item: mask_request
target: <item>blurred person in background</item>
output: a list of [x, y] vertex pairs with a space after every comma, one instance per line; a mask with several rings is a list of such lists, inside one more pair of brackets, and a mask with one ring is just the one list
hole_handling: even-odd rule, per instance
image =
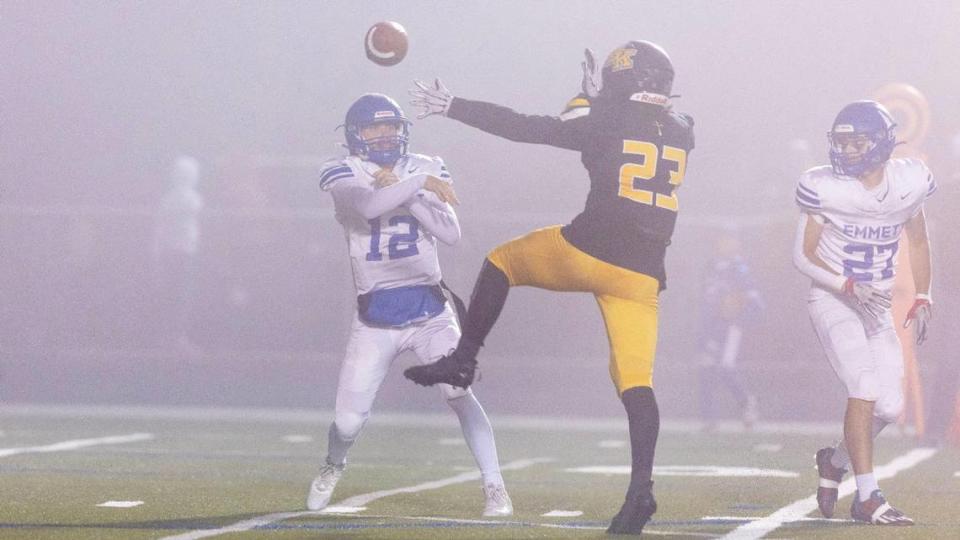
[[163, 346], [172, 345], [184, 352], [195, 353], [200, 351], [190, 338], [190, 331], [196, 292], [197, 256], [200, 237], [200, 215], [204, 207], [204, 199], [198, 188], [200, 176], [200, 164], [193, 156], [181, 155], [175, 160], [171, 171], [167, 190], [162, 197], [157, 212], [152, 251], [155, 269], [157, 297], [160, 301], [159, 318]]
[[[449, 172], [441, 159], [407, 152], [410, 123], [395, 100], [381, 94], [364, 94], [349, 108], [344, 125], [349, 156], [325, 164], [320, 175], [320, 188], [333, 196], [337, 221], [344, 227], [357, 295], [357, 305], [338, 381], [334, 420], [328, 430], [328, 451], [318, 476], [311, 482], [306, 503], [309, 510], [325, 509], [346, 466], [346, 456], [367, 421], [377, 393], [393, 361], [404, 351], [412, 351], [421, 363], [433, 362], [454, 348], [461, 334], [457, 318], [445, 296], [438, 256], [438, 241], [453, 246], [462, 236], [452, 203], [458, 203]], [[441, 394], [457, 416], [466, 442], [481, 472], [485, 500], [484, 517], [510, 516], [514, 510], [501, 474], [493, 431], [485, 412], [470, 389], [441, 384]]]
[[734, 230], [723, 230], [716, 241], [714, 255], [706, 266], [702, 280], [701, 297], [701, 317], [699, 337], [699, 372], [700, 414], [706, 430], [715, 429], [718, 413], [718, 390], [725, 389], [731, 393], [741, 412], [741, 418], [746, 429], [751, 429], [758, 418], [758, 406], [756, 397], [747, 391], [743, 383], [742, 373], [738, 367], [738, 359], [745, 328], [764, 308], [760, 294], [756, 287], [749, 266], [741, 254], [741, 241]]
[[[478, 353], [503, 308], [510, 286], [530, 286], [554, 291], [591, 292], [600, 306], [610, 344], [609, 372], [627, 414], [631, 445], [632, 474], [624, 503], [606, 531], [610, 534], [639, 534], [657, 509], [652, 489], [652, 467], [659, 430], [659, 411], [652, 386], [658, 323], [658, 297], [666, 285], [665, 256], [679, 211], [676, 191], [683, 180], [688, 154], [694, 147], [693, 118], [673, 111], [670, 100], [674, 76], [673, 64], [662, 47], [647, 41], [632, 41], [614, 50], [599, 71], [589, 51], [583, 65], [582, 89], [590, 108], [577, 115], [569, 114], [575, 103], [560, 117], [523, 115], [500, 105], [454, 97], [437, 78], [432, 86], [417, 81], [413, 103], [423, 109], [421, 117], [440, 114], [501, 137], [520, 142], [543, 144], [580, 152], [591, 182], [584, 211], [569, 224], [536, 230], [496, 247], [484, 260], [471, 297], [463, 335], [455, 351], [432, 364], [408, 368], [404, 375], [420, 385], [446, 383], [466, 388], [473, 382]], [[559, 189], [554, 178], [536, 178], [547, 193]]]
[[[820, 512], [827, 518], [833, 517], [840, 483], [848, 465], [852, 465], [857, 487], [850, 513], [854, 520], [879, 525], [913, 525], [913, 520], [886, 502], [873, 470], [874, 438], [889, 424], [897, 421], [904, 408], [904, 357], [894, 325], [912, 326], [918, 346], [926, 339], [931, 312], [931, 257], [923, 204], [938, 187], [925, 163], [917, 158], [891, 158], [896, 141], [894, 120], [882, 105], [874, 101], [857, 101], [842, 108], [828, 133], [831, 165], [813, 168], [801, 175], [796, 188], [796, 201], [801, 210], [794, 248], [794, 264], [812, 281], [807, 306], [815, 330], [830, 364], [848, 393], [842, 443], [821, 449], [815, 454], [819, 478], [817, 497]], [[910, 243], [909, 255], [916, 295], [904, 321], [894, 321], [891, 308], [896, 258], [902, 234]]]

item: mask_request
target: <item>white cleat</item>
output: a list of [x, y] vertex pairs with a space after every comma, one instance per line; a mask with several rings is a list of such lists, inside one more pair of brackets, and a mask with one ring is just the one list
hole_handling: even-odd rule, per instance
[[320, 469], [320, 473], [312, 482], [308, 494], [306, 505], [309, 510], [314, 511], [323, 509], [328, 505], [335, 487], [342, 475], [344, 470], [344, 465], [338, 466], [327, 463]]
[[513, 513], [513, 507], [512, 502], [503, 484], [487, 484], [483, 489], [486, 501], [483, 516], [486, 517], [500, 517], [511, 516]]

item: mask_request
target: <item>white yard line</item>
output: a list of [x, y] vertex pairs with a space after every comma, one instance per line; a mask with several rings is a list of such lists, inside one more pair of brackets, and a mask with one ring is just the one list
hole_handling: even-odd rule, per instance
[[25, 447], [15, 448], [6, 448], [0, 449], [0, 457], [6, 457], [19, 454], [56, 452], [73, 450], [93, 446], [113, 444], [120, 444], [154, 439], [154, 434], [144, 433], [134, 433], [134, 434], [85, 439], [69, 440], [42, 446]]
[[[298, 511], [269, 514], [243, 521], [217, 529], [196, 530], [181, 534], [162, 538], [161, 540], [196, 540], [233, 532], [243, 532], [272, 523], [292, 518], [322, 514], [324, 511]], [[410, 486], [358, 495], [335, 503], [339, 507], [359, 507], [381, 498], [401, 493], [413, 493], [435, 489], [480, 478], [480, 471], [473, 471], [446, 478]], [[534, 458], [514, 461], [501, 466], [501, 470], [519, 470], [540, 463], [554, 461], [550, 458]]]
[[[334, 417], [331, 410], [299, 409], [157, 406], [36, 405], [32, 404], [0, 403], [0, 418], [14, 417], [96, 418], [136, 420], [155, 419], [254, 423], [329, 424]], [[616, 433], [626, 433], [628, 425], [623, 418], [526, 415], [491, 416], [495, 429], [504, 430]], [[370, 425], [384, 425], [397, 427], [430, 425], [437, 427], [460, 428], [456, 416], [448, 413], [408, 413], [383, 411], [370, 418]], [[780, 423], [762, 423], [754, 427], [754, 433], [835, 435], [837, 427], [836, 422], [784, 422]], [[661, 421], [661, 432], [691, 433], [701, 431], [700, 421], [667, 419]], [[721, 423], [720, 432], [732, 433], [742, 429], [739, 424], [731, 421], [728, 425]], [[885, 430], [880, 437], [899, 436], [898, 430]]]
[[[721, 538], [725, 540], [756, 540], [775, 530], [784, 524], [800, 520], [818, 508], [815, 495], [799, 500], [765, 517], [740, 526]], [[911, 468], [936, 454], [937, 450], [933, 448], [918, 448], [894, 459], [885, 465], [875, 468], [874, 473], [878, 480], [890, 478], [900, 472]], [[843, 498], [854, 493], [856, 489], [854, 478], [850, 478], [839, 485], [839, 498]]]

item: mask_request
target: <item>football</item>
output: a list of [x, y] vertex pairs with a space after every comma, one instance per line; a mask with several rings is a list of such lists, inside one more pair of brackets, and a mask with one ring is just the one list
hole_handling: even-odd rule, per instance
[[408, 39], [406, 31], [399, 23], [391, 21], [383, 21], [375, 24], [369, 28], [364, 39], [364, 45], [367, 58], [380, 66], [390, 66], [398, 64], [405, 56], [408, 50]]

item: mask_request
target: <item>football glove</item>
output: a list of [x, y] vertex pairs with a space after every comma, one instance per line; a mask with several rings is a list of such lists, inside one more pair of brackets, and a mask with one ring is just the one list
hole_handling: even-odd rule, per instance
[[932, 305], [928, 295], [918, 294], [913, 304], [906, 317], [903, 327], [908, 328], [915, 322], [914, 330], [916, 339], [917, 346], [922, 344], [927, 338], [929, 320], [932, 318]]
[[585, 59], [581, 64], [583, 72], [582, 85], [582, 91], [587, 97], [592, 99], [598, 97], [602, 84], [602, 73], [596, 62], [593, 51], [587, 47], [584, 51]]
[[869, 283], [856, 281], [851, 276], [844, 284], [842, 288], [842, 293], [856, 301], [859, 308], [867, 314], [875, 318], [879, 318], [892, 304], [890, 293], [882, 291], [878, 289]]
[[449, 109], [453, 98], [452, 94], [438, 78], [436, 78], [433, 87], [418, 80], [414, 81], [417, 88], [408, 90], [413, 98], [410, 102], [413, 105], [422, 109], [416, 118], [421, 119], [431, 115], [438, 114], [446, 115]]

